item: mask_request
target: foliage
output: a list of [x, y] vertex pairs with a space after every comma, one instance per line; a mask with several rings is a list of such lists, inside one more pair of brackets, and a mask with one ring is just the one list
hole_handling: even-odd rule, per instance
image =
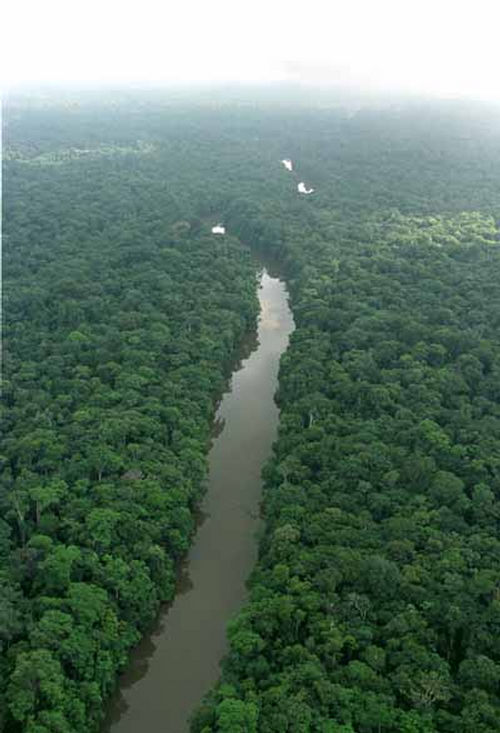
[[[211, 421], [237, 346], [256, 319], [255, 276], [247, 245], [279, 259], [287, 277], [297, 329], [282, 361], [278, 396], [282, 419], [273, 458], [265, 469], [264, 530], [248, 602], [228, 629], [231, 647], [220, 683], [193, 717], [192, 731], [359, 733], [491, 733], [500, 729], [499, 564], [500, 430], [498, 188], [500, 184], [500, 143], [491, 114], [433, 103], [388, 109], [310, 109], [285, 105], [201, 104], [137, 96], [133, 99], [88, 100], [83, 105], [6, 107], [4, 200], [5, 346], [0, 543], [0, 723], [8, 732], [88, 731], [96, 727], [119, 668], [163, 601], [173, 598], [176, 562], [185, 553], [194, 529], [193, 511], [203, 489]], [[297, 198], [295, 181], [278, 162], [286, 156], [316, 193]], [[230, 235], [219, 240], [209, 235], [211, 222], [223, 220]]]
[[[2, 709], [8, 731], [89, 731], [102, 717], [102, 704], [114, 686], [117, 671], [125, 665], [128, 652], [157, 613], [160, 604], [173, 598], [177, 563], [189, 546], [195, 523], [193, 511], [203, 491], [214, 411], [240, 344], [256, 320], [255, 268], [248, 250], [235, 239], [212, 237], [208, 222], [194, 219], [190, 195], [181, 201], [165, 182], [164, 160], [135, 154], [127, 157], [124, 143], [114, 166], [105, 155], [67, 160], [60, 156], [57, 166], [26, 166], [22, 160], [8, 160], [5, 165], [5, 307], [4, 436], [2, 441], [0, 623]], [[95, 129], [82, 127], [74, 132], [91, 137]], [[50, 159], [50, 146], [37, 157]], [[84, 148], [90, 143], [83, 137], [75, 145]], [[54, 133], [54, 145], [63, 143]]]

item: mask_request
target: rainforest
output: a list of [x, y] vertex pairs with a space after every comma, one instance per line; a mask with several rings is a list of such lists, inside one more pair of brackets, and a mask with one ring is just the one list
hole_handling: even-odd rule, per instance
[[[3, 115], [3, 353], [0, 456], [0, 731], [4, 733], [93, 733], [111, 731], [218, 733], [494, 733], [500, 730], [500, 116], [496, 107], [424, 100], [374, 104], [333, 98], [328, 103], [249, 91], [246, 97], [179, 95], [159, 90], [7, 99]], [[144, 714], [133, 707], [135, 682], [170, 709], [184, 694], [169, 690], [185, 663], [186, 715], [174, 725], [152, 701]], [[220, 587], [199, 562], [226, 562]], [[226, 528], [198, 546], [217, 514]], [[187, 608], [182, 580], [192, 570], [193, 600]], [[204, 664], [212, 671], [197, 689], [193, 675]], [[221, 641], [209, 648], [195, 634], [214, 639], [217, 620]], [[178, 641], [161, 652], [160, 637]], [[188, 665], [196, 646], [201, 661]], [[229, 602], [215, 605], [227, 590]]]

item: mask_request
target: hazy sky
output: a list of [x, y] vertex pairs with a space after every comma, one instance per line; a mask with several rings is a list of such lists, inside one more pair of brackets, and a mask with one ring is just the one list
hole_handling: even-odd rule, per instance
[[356, 84], [380, 88], [500, 99], [500, 0], [340, 0], [165, 0], [158, 2], [143, 0], [6, 0], [7, 10], [3, 12], [0, 73], [2, 87], [24, 82], [102, 82], [270, 81], [280, 79]]

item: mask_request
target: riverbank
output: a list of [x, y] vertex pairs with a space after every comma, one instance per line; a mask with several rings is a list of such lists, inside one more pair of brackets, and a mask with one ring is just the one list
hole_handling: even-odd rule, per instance
[[205, 515], [187, 559], [178, 594], [170, 609], [160, 617], [157, 628], [138, 645], [111, 704], [103, 729], [104, 733], [132, 733], [143, 727], [149, 733], [183, 733], [188, 730], [188, 717], [219, 676], [219, 664], [227, 649], [226, 624], [241, 606], [246, 595], [245, 582], [256, 560], [258, 515], [262, 484], [261, 470], [270, 453], [276, 435], [279, 414], [273, 399], [276, 390], [280, 356], [286, 348], [294, 326], [284, 283], [264, 270], [259, 287], [260, 314], [256, 349], [239, 365], [217, 412], [216, 420], [224, 427], [214, 440], [209, 456], [209, 474], [208, 489], [200, 510]]

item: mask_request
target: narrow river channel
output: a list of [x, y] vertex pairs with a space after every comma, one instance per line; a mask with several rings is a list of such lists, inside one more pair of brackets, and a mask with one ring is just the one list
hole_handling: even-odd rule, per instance
[[219, 664], [227, 649], [225, 633], [227, 622], [241, 606], [245, 597], [245, 582], [256, 559], [259, 502], [261, 494], [261, 468], [270, 455], [278, 424], [278, 411], [273, 398], [276, 391], [280, 355], [285, 351], [294, 326], [284, 283], [263, 270], [258, 293], [261, 309], [258, 327], [258, 342], [252, 354], [240, 364], [232, 377], [230, 389], [221, 402], [216, 418], [223, 423], [223, 429], [213, 443], [209, 456], [209, 475], [208, 490], [202, 506], [203, 519], [186, 562], [186, 572], [180, 591], [171, 607], [159, 620], [157, 628], [135, 650], [129, 667], [121, 679], [119, 689], [112, 702], [102, 733], [187, 733], [190, 714], [219, 676]]

